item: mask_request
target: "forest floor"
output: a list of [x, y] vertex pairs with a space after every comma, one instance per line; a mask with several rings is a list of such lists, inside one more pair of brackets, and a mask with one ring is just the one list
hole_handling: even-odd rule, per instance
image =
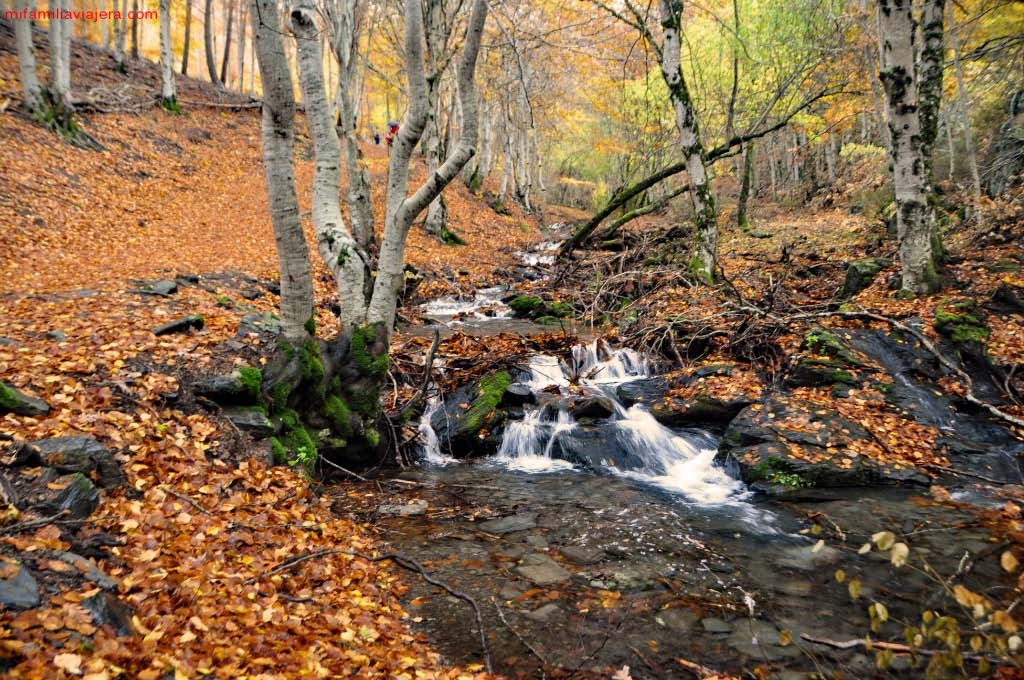
[[[267, 339], [257, 334], [235, 336], [242, 316], [275, 311], [276, 254], [264, 190], [258, 109], [186, 79], [180, 88], [185, 115], [171, 116], [152, 104], [156, 69], [131, 66], [129, 79], [114, 74], [107, 56], [76, 49], [73, 76], [95, 104], [82, 115], [85, 128], [104, 146], [103, 151], [79, 150], [33, 124], [0, 94], [0, 253], [0, 380], [51, 405], [48, 416], [0, 416], [0, 437], [19, 441], [88, 434], [115, 452], [127, 478], [126, 488], [106, 494], [87, 521], [23, 516], [10, 508], [0, 522], [0, 575], [17, 574], [15, 555], [28, 555], [48, 594], [40, 608], [0, 611], [0, 667], [20, 678], [89, 677], [319, 677], [358, 668], [358, 677], [455, 678], [482, 674], [483, 667], [449, 668], [423, 637], [411, 632], [399, 598], [409, 587], [375, 536], [373, 527], [338, 516], [346, 497], [323, 494], [293, 469], [265, 465], [265, 451], [217, 415], [181, 398], [183, 376], [222, 372], [227, 364], [259, 363]], [[671, 214], [640, 221], [628, 231], [621, 251], [581, 253], [559, 281], [534, 284], [538, 295], [572, 303], [581, 319], [601, 319], [622, 342], [662, 349], [680, 385], [666, 398], [757, 396], [770, 389], [842, 286], [846, 263], [863, 255], [893, 255], [879, 222], [844, 210], [761, 207], [754, 213], [754, 234], [728, 228], [722, 243], [723, 288], [693, 287], [670, 258], [659, 264], [644, 260], [654, 234], [673, 221]], [[417, 300], [505, 283], [521, 249], [546, 239], [541, 220], [514, 207], [500, 215], [458, 182], [446, 191], [454, 229], [469, 245], [449, 248], [414, 228], [406, 257], [425, 276]], [[923, 332], [937, 342], [936, 306], [991, 298], [1000, 287], [1024, 288], [1019, 249], [1020, 209], [990, 209], [985, 229], [961, 230], [942, 295], [902, 302], [888, 286], [897, 268], [890, 267], [846, 304], [889, 319], [923, 318]], [[859, 454], [908, 466], [947, 465], [931, 432], [892, 412], [872, 387], [841, 401], [822, 386], [801, 388], [800, 397], [840, 412], [875, 435]], [[85, 605], [102, 589], [55, 555], [92, 552], [131, 609], [124, 635], [95, 625]], [[485, 346], [459, 334], [445, 340], [442, 354], [465, 357], [466, 370], [448, 376], [451, 384], [471, 377], [482, 360], [557, 340], [504, 337]], [[991, 315], [987, 348], [994, 364], [1007, 368], [1009, 385], [1024, 353], [1024, 324], [1019, 314]], [[308, 136], [298, 135], [296, 172], [300, 203], [309, 206], [313, 156]], [[0, 23], [0, 91], [15, 91], [17, 66], [7, 25]], [[428, 343], [421, 338], [399, 336], [395, 366], [412, 371]], [[318, 327], [332, 326], [330, 276], [317, 265]], [[381, 204], [386, 147], [365, 145], [377, 206]], [[203, 328], [184, 335], [153, 335], [159, 325], [192, 314], [203, 316]], [[702, 367], [746, 357], [744, 370], [685, 382]], [[178, 278], [174, 295], [152, 295], [148, 285]], [[546, 224], [573, 216], [570, 211], [546, 213]], [[1004, 411], [1022, 418], [1024, 407], [1008, 402]], [[45, 481], [56, 492], [67, 481]], [[949, 380], [951, 393], [968, 387]], [[829, 318], [838, 327], [855, 321]]]

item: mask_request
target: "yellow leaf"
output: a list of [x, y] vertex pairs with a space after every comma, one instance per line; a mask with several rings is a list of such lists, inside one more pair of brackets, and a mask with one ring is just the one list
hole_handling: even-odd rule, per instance
[[841, 569], [837, 569], [835, 573], [835, 578], [838, 583], [843, 583], [846, 577], [845, 571]]
[[779, 640], [778, 644], [783, 647], [788, 646], [792, 641], [792, 635], [791, 631], [787, 629], [782, 629], [779, 634]]
[[871, 538], [871, 540], [879, 549], [884, 551], [889, 549], [895, 541], [895, 535], [889, 531], [875, 533]]
[[825, 546], [825, 541], [822, 539], [817, 542], [813, 547], [811, 551], [813, 553], [817, 553], [821, 551]]
[[993, 615], [993, 622], [1008, 633], [1014, 633], [1018, 631], [1018, 624], [1008, 612], [1004, 610], [996, 610]]
[[144, 562], [149, 562], [154, 560], [160, 555], [160, 551], [156, 549], [149, 549], [145, 550], [138, 555], [138, 560]]
[[862, 555], [867, 553], [870, 552], [871, 548], [871, 543], [865, 543], [859, 548], [858, 553], [858, 554]]
[[909, 553], [909, 547], [904, 543], [900, 542], [893, 545], [890, 554], [891, 563], [897, 568], [902, 566], [906, 563]]
[[858, 579], [854, 579], [849, 582], [848, 587], [848, 591], [851, 598], [855, 600], [859, 598], [861, 593], [861, 581]]
[[1009, 551], [1005, 551], [1001, 556], [1000, 562], [1003, 569], [1009, 573], [1013, 573], [1019, 567], [1019, 563], [1016, 557]]

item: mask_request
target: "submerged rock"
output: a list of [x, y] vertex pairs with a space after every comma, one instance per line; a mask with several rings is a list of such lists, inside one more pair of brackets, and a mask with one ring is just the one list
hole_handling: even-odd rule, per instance
[[563, 568], [547, 555], [536, 553], [532, 553], [524, 557], [522, 565], [516, 568], [516, 572], [524, 578], [537, 585], [550, 585], [567, 581], [571, 579], [572, 573]]

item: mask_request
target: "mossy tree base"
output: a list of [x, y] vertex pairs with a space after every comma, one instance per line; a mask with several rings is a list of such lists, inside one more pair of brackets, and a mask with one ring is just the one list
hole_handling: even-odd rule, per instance
[[380, 396], [389, 365], [387, 330], [380, 323], [356, 329], [351, 335], [340, 335], [329, 342], [311, 338], [298, 347], [282, 343], [263, 375], [263, 394], [272, 418], [276, 418], [281, 424], [281, 435], [271, 443], [278, 461], [303, 466], [312, 474], [318, 458], [324, 458], [345, 467], [362, 467], [379, 462], [387, 450], [379, 427], [382, 416]]

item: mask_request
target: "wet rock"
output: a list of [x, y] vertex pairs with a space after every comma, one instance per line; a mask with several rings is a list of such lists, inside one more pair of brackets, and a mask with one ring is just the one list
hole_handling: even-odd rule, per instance
[[416, 500], [407, 504], [381, 504], [377, 509], [377, 513], [384, 516], [404, 517], [424, 515], [427, 511], [428, 507], [428, 502], [424, 500]]
[[108, 490], [123, 486], [126, 480], [123, 470], [111, 452], [92, 436], [72, 436], [41, 440], [33, 443], [41, 458], [43, 464], [65, 474], [80, 473], [94, 479], [99, 487]]
[[536, 403], [536, 396], [527, 386], [513, 383], [506, 390], [502, 398], [501, 405], [513, 407]]
[[604, 557], [606, 553], [602, 549], [590, 546], [564, 546], [558, 549], [564, 558], [575, 564], [584, 566], [599, 563]]
[[699, 395], [692, 399], [671, 398], [667, 403], [661, 402], [651, 407], [650, 412], [659, 422], [667, 427], [674, 427], [724, 425], [733, 420], [743, 409], [752, 404], [754, 400], [744, 397], [737, 397], [727, 400], [722, 400], [712, 396]]
[[275, 434], [275, 427], [265, 413], [260, 410], [235, 407], [230, 407], [223, 410], [223, 415], [241, 431], [245, 432], [258, 439], [270, 437]]
[[839, 294], [839, 298], [849, 298], [870, 286], [880, 272], [893, 264], [889, 259], [873, 257], [851, 262], [848, 266], [845, 280]]
[[17, 573], [8, 578], [0, 578], [0, 605], [13, 609], [30, 609], [40, 605], [39, 587], [35, 578], [23, 564], [16, 564]]
[[478, 525], [479, 529], [485, 532], [495, 534], [503, 534], [532, 529], [537, 527], [537, 513], [523, 513], [486, 521]]
[[524, 614], [526, 618], [539, 623], [546, 624], [561, 613], [561, 608], [557, 605], [553, 603], [549, 603], [535, 610]]
[[688, 633], [692, 631], [698, 620], [698, 616], [690, 609], [678, 608], [674, 608], [662, 611], [657, 615], [656, 620], [657, 623], [680, 633]]
[[990, 300], [984, 304], [985, 308], [998, 314], [1008, 315], [1013, 314], [1024, 314], [1024, 287], [1004, 282], [998, 286], [992, 295]]
[[445, 452], [456, 457], [463, 457], [496, 451], [499, 439], [479, 436], [483, 430], [496, 432], [508, 414], [499, 407], [512, 380], [508, 371], [498, 371], [487, 375], [478, 381], [460, 388], [436, 411], [431, 420], [431, 425], [437, 434], [440, 447]]
[[779, 566], [805, 572], [815, 572], [827, 568], [839, 561], [843, 554], [839, 550], [827, 546], [823, 546], [815, 550], [815, 543], [806, 545], [792, 546], [783, 550], [776, 561]]
[[806, 356], [798, 356], [793, 367], [786, 378], [787, 385], [794, 387], [815, 387], [842, 384], [852, 385], [858, 382], [856, 374], [850, 370], [843, 362]]
[[778, 628], [770, 622], [755, 619], [737, 623], [735, 630], [729, 637], [727, 643], [732, 649], [745, 656], [770, 661], [777, 661], [784, 658], [794, 658], [802, 656], [803, 652], [795, 646], [784, 647], [779, 645], [780, 638]]
[[550, 585], [571, 580], [572, 574], [563, 568], [547, 555], [535, 553], [524, 556], [523, 565], [516, 567], [516, 572], [524, 578], [537, 585]]
[[513, 600], [517, 598], [525, 592], [523, 586], [516, 582], [512, 581], [507, 581], [500, 590], [499, 597], [504, 600]]
[[644, 378], [624, 383], [616, 387], [616, 397], [627, 408], [638, 403], [647, 406], [661, 401], [668, 389], [667, 381], [661, 376], [649, 378]]
[[24, 394], [18, 390], [3, 382], [0, 382], [0, 413], [12, 413], [23, 416], [34, 417], [47, 415], [50, 410], [49, 405], [41, 399]]
[[91, 615], [95, 626], [100, 627], [105, 625], [110, 626], [118, 636], [124, 637], [132, 635], [134, 631], [131, 620], [133, 615], [131, 608], [111, 592], [100, 592], [83, 600], [81, 604]]
[[732, 633], [734, 626], [722, 619], [717, 617], [708, 617], [701, 620], [701, 625], [705, 632], [719, 634]]
[[198, 315], [189, 315], [172, 321], [151, 330], [155, 336], [160, 336], [172, 334], [186, 333], [193, 329], [200, 330], [204, 327], [205, 322], [202, 316]]
[[592, 396], [575, 402], [570, 405], [569, 410], [573, 417], [577, 420], [585, 418], [597, 419], [608, 418], [614, 413], [614, 407], [612, 402], [609, 398], [600, 396]]
[[67, 519], [83, 519], [89, 517], [99, 504], [99, 492], [95, 485], [84, 475], [78, 473], [73, 475], [62, 477], [57, 480], [57, 484], [67, 484], [56, 500], [55, 504], [58, 511], [67, 511]]
[[535, 548], [547, 548], [549, 545], [547, 540], [543, 535], [532, 534], [527, 536], [525, 540], [528, 545]]

